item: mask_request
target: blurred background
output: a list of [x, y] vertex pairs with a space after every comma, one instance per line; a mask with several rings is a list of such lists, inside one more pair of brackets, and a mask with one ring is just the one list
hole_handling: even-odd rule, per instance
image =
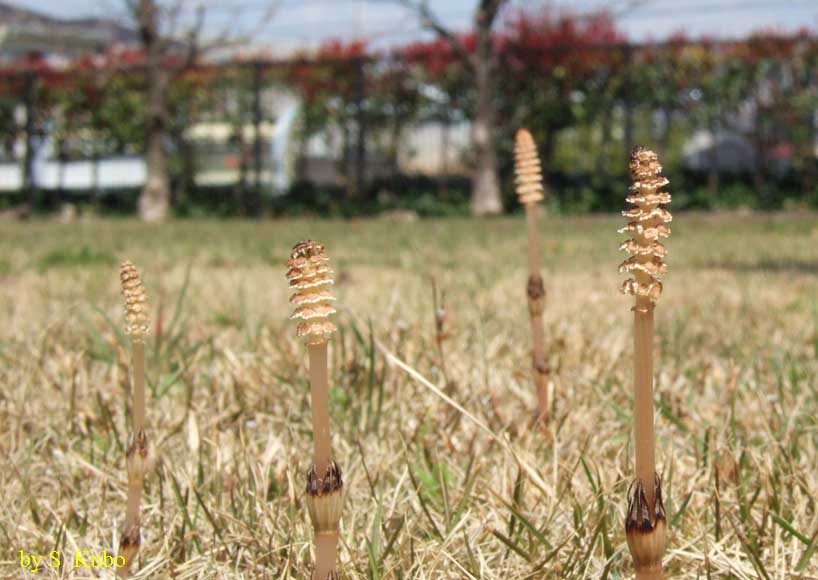
[[361, 215], [398, 211], [409, 216], [487, 214], [514, 211], [511, 149], [515, 129], [528, 126], [540, 146], [552, 211], [574, 213], [618, 210], [624, 203], [628, 151], [637, 143], [657, 149], [673, 184], [674, 209], [798, 209], [818, 206], [816, 123], [818, 96], [818, 4], [812, 0], [643, 0], [550, 2], [493, 0], [301, 0], [175, 1], [7, 0], [0, 1], [0, 211], [15, 218], [51, 211], [67, 222], [84, 212], [132, 215], [158, 222], [170, 216]]

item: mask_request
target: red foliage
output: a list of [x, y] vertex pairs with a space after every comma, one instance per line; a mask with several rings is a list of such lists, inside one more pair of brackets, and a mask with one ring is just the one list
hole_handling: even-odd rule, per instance
[[[406, 46], [396, 52], [396, 57], [405, 59], [410, 66], [422, 68], [430, 81], [440, 80], [462, 66], [461, 59], [448, 40], [440, 38], [430, 41], [417, 41]], [[473, 33], [466, 35], [461, 35], [459, 39], [468, 53], [473, 53], [476, 41]]]
[[354, 88], [354, 76], [355, 72], [352, 67], [360, 60], [369, 58], [370, 54], [365, 40], [354, 40], [346, 42], [338, 39], [330, 39], [322, 44], [314, 54], [302, 58], [289, 68], [288, 80], [297, 89], [304, 100], [309, 103], [314, 102], [322, 95], [333, 94], [348, 98]]
[[585, 16], [579, 16], [566, 12], [557, 12], [551, 8], [547, 8], [536, 14], [520, 11], [511, 20], [502, 38], [502, 53], [509, 65], [519, 71], [536, 69], [547, 72], [558, 66], [567, 68], [569, 73], [581, 75], [609, 62], [612, 55], [611, 48], [621, 45], [625, 40], [624, 34], [617, 30], [614, 22], [608, 13], [602, 12]]
[[773, 28], [758, 31], [750, 36], [746, 42], [742, 44], [742, 56], [746, 56], [753, 63], [766, 59], [782, 60], [790, 58], [799, 44], [811, 36], [807, 31], [803, 30], [796, 34], [781, 31]]
[[365, 57], [369, 54], [366, 40], [356, 39], [347, 42], [339, 39], [330, 39], [323, 42], [318, 49], [316, 57], [320, 60], [345, 61]]

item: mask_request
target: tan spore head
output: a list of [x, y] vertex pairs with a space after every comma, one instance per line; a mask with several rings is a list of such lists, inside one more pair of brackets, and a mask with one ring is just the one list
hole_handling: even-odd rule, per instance
[[304, 337], [306, 344], [319, 344], [327, 341], [336, 328], [335, 324], [328, 318], [337, 311], [332, 304], [335, 299], [328, 287], [333, 284], [332, 271], [328, 264], [329, 259], [326, 254], [324, 246], [311, 240], [300, 242], [294, 246], [287, 264], [288, 269], [286, 276], [289, 282], [289, 287], [294, 290], [289, 302], [294, 306], [294, 312], [291, 318], [301, 320], [297, 329], [298, 337]]
[[522, 128], [517, 131], [515, 138], [515, 185], [520, 203], [524, 205], [537, 203], [544, 198], [544, 190], [542, 182], [542, 170], [537, 147], [531, 134], [527, 129]]
[[624, 217], [630, 220], [619, 232], [628, 234], [632, 237], [620, 245], [620, 249], [632, 255], [619, 266], [619, 272], [634, 275], [623, 283], [622, 292], [636, 296], [638, 305], [641, 300], [647, 300], [650, 305], [657, 301], [662, 291], [662, 277], [667, 273], [667, 267], [664, 261], [667, 251], [660, 239], [670, 236], [670, 229], [667, 225], [672, 219], [670, 212], [662, 206], [672, 201], [670, 194], [661, 190], [670, 182], [661, 175], [662, 169], [655, 152], [642, 147], [636, 147], [632, 152], [629, 165], [632, 179], [630, 193], [625, 200], [634, 206], [622, 212]]
[[125, 320], [126, 324], [125, 331], [135, 340], [141, 340], [149, 333], [149, 324], [147, 296], [138, 271], [132, 263], [126, 260], [121, 264], [120, 271], [121, 286], [125, 304]]

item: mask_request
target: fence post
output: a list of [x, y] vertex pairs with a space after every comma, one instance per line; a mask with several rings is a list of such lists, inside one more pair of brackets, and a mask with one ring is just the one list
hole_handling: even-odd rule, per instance
[[262, 137], [261, 132], [262, 116], [261, 97], [263, 77], [263, 64], [259, 61], [253, 62], [253, 113], [254, 135], [253, 151], [255, 175], [254, 176], [254, 199], [249, 209], [251, 214], [257, 214], [260, 210], [262, 195], [262, 172], [263, 168], [262, 155]]
[[24, 154], [22, 162], [22, 183], [24, 196], [27, 204], [33, 209], [37, 200], [37, 184], [34, 178], [34, 135], [36, 128], [36, 105], [35, 84], [36, 80], [35, 73], [29, 70], [24, 73], [23, 82], [24, 82], [23, 103], [25, 114], [24, 137]]
[[448, 200], [449, 188], [449, 179], [450, 169], [449, 164], [450, 132], [452, 123], [450, 110], [448, 106], [448, 96], [447, 98], [447, 105], [442, 112], [441, 119], [442, 119], [441, 128], [441, 153], [440, 162], [441, 176], [439, 188], [439, 192], [444, 200]]
[[365, 191], [366, 185], [366, 152], [366, 132], [367, 134], [365, 107], [364, 103], [366, 98], [365, 62], [363, 58], [358, 58], [355, 62], [356, 66], [355, 85], [356, 113], [357, 137], [355, 159], [355, 175], [354, 196], [358, 198], [362, 197]]
[[633, 90], [632, 79], [633, 53], [633, 48], [630, 43], [626, 43], [623, 47], [624, 67], [625, 73], [623, 83], [624, 132], [625, 159], [629, 159], [631, 151], [634, 145], [633, 126]]

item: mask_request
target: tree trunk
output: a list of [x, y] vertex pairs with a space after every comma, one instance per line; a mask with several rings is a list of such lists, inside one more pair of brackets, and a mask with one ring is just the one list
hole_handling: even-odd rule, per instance
[[493, 62], [494, 58], [491, 29], [492, 22], [478, 16], [477, 45], [474, 63], [475, 90], [477, 103], [472, 128], [472, 142], [475, 153], [474, 166], [472, 178], [472, 189], [471, 210], [473, 215], [478, 216], [496, 215], [502, 212], [502, 206], [498, 174], [498, 164], [495, 137], [496, 109], [494, 101]]
[[160, 222], [166, 219], [169, 211], [170, 189], [167, 159], [165, 148], [167, 133], [167, 119], [169, 72], [163, 69], [161, 40], [158, 30], [158, 19], [157, 8], [152, 0], [140, 0], [138, 7], [140, 34], [147, 60], [146, 65], [146, 91], [148, 111], [146, 137], [146, 181], [140, 196], [138, 206], [140, 217], [146, 222]]
[[[497, 111], [495, 101], [496, 82], [493, 75], [497, 67], [497, 55], [495, 50], [492, 29], [499, 12], [509, 0], [479, 0], [474, 16], [473, 28], [476, 36], [476, 45], [473, 53], [459, 40], [458, 36], [445, 28], [441, 22], [434, 17], [427, 2], [417, 2], [416, 6], [424, 26], [434, 32], [452, 46], [466, 68], [475, 93], [476, 102], [472, 115], [471, 145], [473, 149], [471, 211], [476, 217], [502, 213], [502, 202], [498, 174], [498, 163], [495, 139]], [[414, 2], [403, 2], [407, 5], [414, 5]]]
[[156, 126], [156, 120], [149, 121], [146, 149], [146, 168], [147, 174], [146, 181], [139, 199], [139, 216], [146, 222], [161, 222], [167, 218], [169, 207], [170, 188], [167, 167], [166, 153], [164, 148], [165, 136], [165, 128]]

